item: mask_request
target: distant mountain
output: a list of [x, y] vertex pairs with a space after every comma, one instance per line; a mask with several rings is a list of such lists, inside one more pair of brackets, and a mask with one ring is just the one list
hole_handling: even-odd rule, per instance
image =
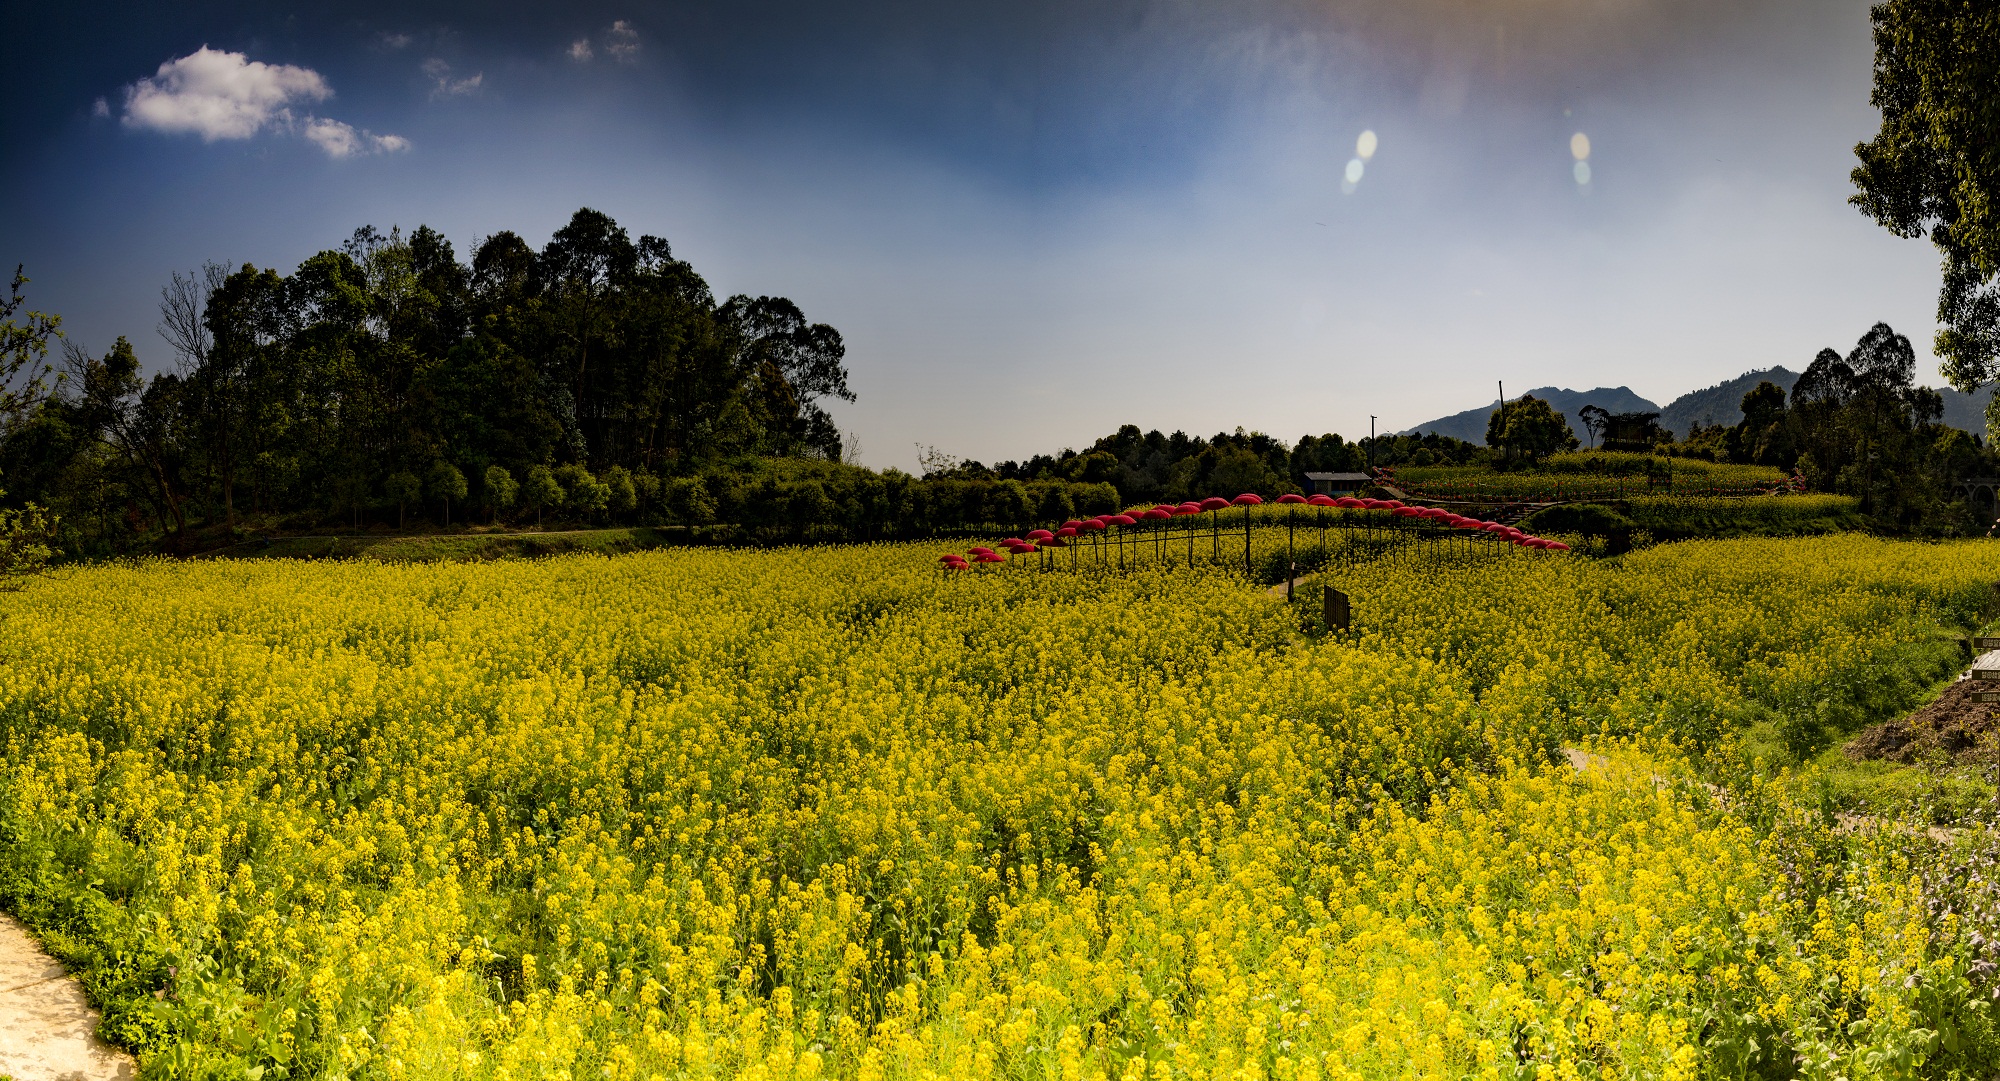
[[1754, 370], [1719, 384], [1682, 395], [1662, 409], [1659, 423], [1673, 432], [1676, 439], [1685, 439], [1695, 424], [1733, 426], [1742, 420], [1741, 400], [1762, 381], [1770, 381], [1788, 393], [1801, 375], [1779, 366], [1770, 369]]
[[[1769, 369], [1753, 370], [1728, 381], [1682, 395], [1663, 408], [1635, 394], [1626, 387], [1596, 389], [1582, 392], [1552, 387], [1537, 388], [1527, 393], [1545, 400], [1562, 413], [1576, 435], [1587, 442], [1589, 437], [1576, 414], [1584, 405], [1595, 404], [1610, 412], [1660, 412], [1660, 423], [1678, 438], [1685, 438], [1695, 424], [1732, 426], [1742, 421], [1741, 399], [1761, 381], [1769, 381], [1789, 392], [1801, 375], [1780, 365]], [[1488, 418], [1499, 405], [1497, 398], [1493, 403], [1415, 426], [1395, 434], [1440, 434], [1479, 444], [1484, 442]], [[1985, 408], [1993, 395], [1990, 387], [1966, 395], [1947, 387], [1940, 390], [1944, 402], [1943, 423], [1985, 438]]]
[[[1594, 404], [1612, 413], [1660, 411], [1660, 407], [1623, 386], [1580, 391], [1551, 387], [1532, 389], [1527, 394], [1546, 401], [1564, 416], [1571, 429], [1581, 439], [1589, 439], [1577, 415], [1581, 407]], [[1418, 425], [1397, 434], [1439, 434], [1478, 444], [1484, 444], [1489, 417], [1501, 405], [1497, 399], [1490, 404]]]
[[1966, 431], [1984, 439], [1986, 435], [1985, 410], [1993, 395], [1993, 386], [1988, 386], [1969, 394], [1962, 393], [1948, 387], [1940, 389], [1944, 402], [1943, 423]]

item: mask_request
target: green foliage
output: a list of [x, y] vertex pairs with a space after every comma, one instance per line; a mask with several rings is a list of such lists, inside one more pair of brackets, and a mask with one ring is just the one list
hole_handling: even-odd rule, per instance
[[1563, 504], [1541, 510], [1523, 520], [1520, 528], [1535, 533], [1571, 533], [1591, 537], [1608, 538], [1621, 535], [1628, 535], [1635, 525], [1632, 521], [1612, 508], [1597, 504]]
[[1853, 205], [1900, 237], [1928, 236], [1945, 258], [1934, 349], [1946, 379], [1968, 393], [2000, 374], [2000, 291], [1993, 282], [2000, 269], [2000, 156], [1993, 152], [2000, 139], [2000, 63], [1993, 44], [2000, 39], [2000, 6], [1956, 0], [1885, 0], [1871, 8], [1876, 53], [1871, 101], [1881, 112], [1881, 128], [1873, 139], [1856, 147]]
[[529, 468], [520, 492], [521, 501], [536, 513], [538, 524], [545, 509], [562, 505], [566, 494], [548, 465], [538, 464]]
[[482, 493], [491, 514], [513, 507], [519, 495], [519, 485], [505, 467], [494, 465], [488, 467], [483, 475]]
[[1510, 458], [1542, 459], [1561, 450], [1574, 449], [1580, 444], [1562, 414], [1556, 411], [1546, 401], [1524, 394], [1520, 399], [1512, 403], [1505, 403], [1490, 416], [1486, 439], [1487, 445], [1502, 451]]
[[0, 589], [18, 589], [25, 579], [41, 571], [54, 555], [51, 540], [57, 523], [46, 511], [30, 503], [20, 508], [0, 507]]
[[53, 369], [46, 361], [50, 342], [61, 338], [60, 317], [33, 311], [19, 313], [26, 300], [21, 287], [29, 282], [23, 272], [25, 266], [17, 266], [8, 298], [0, 304], [0, 434], [4, 434], [29, 410], [40, 404], [48, 390], [46, 379]]
[[1804, 536], [1863, 529], [1869, 525], [1854, 497], [1828, 494], [1718, 497], [1665, 495], [1633, 497], [1622, 504], [1627, 518], [1657, 541], [1701, 537], [1774, 536]]

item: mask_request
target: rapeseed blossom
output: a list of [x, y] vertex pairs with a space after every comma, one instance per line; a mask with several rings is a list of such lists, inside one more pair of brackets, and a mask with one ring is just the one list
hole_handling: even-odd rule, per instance
[[[936, 573], [930, 545], [750, 552], [691, 550], [494, 564], [192, 563], [90, 568], [0, 598], [0, 857], [7, 899], [56, 934], [131, 947], [100, 962], [113, 1024], [162, 1076], [384, 1078], [1503, 1078], [1913, 1075], [1951, 1061], [1939, 1019], [1981, 1033], [1947, 929], [1930, 920], [1892, 845], [1841, 842], [1773, 791], [1721, 802], [1693, 781], [1757, 717], [1867, 710], [1908, 698], [1937, 674], [1939, 627], [1975, 621], [1993, 592], [1984, 548], [1841, 538], [1690, 543], [1600, 562], [1550, 556], [1354, 563], [1328, 573], [1355, 600], [1356, 629], [1326, 636], [1264, 591], [1221, 571], [1143, 565], [1119, 574]], [[1800, 890], [1783, 861], [1804, 835], [1845, 853], [1838, 889]], [[1592, 746], [1613, 765], [1579, 775], [1557, 751]]]

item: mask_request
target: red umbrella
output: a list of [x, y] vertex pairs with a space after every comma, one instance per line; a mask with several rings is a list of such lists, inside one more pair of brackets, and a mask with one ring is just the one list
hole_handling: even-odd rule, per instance
[[1454, 528], [1472, 530], [1477, 530], [1483, 528], [1483, 523], [1475, 519], [1460, 517], [1457, 521], [1450, 523]]
[[955, 553], [947, 553], [938, 557], [940, 562], [962, 561], [962, 557]]
[[1261, 497], [1253, 493], [1243, 493], [1230, 502], [1239, 505], [1260, 505], [1264, 502]]
[[1229, 501], [1218, 496], [1211, 496], [1201, 501], [1198, 508], [1202, 511], [1212, 511], [1221, 509], [1230, 505]]
[[1401, 501], [1393, 499], [1381, 501], [1381, 505], [1393, 510], [1405, 506]]
[[968, 569], [968, 564], [962, 560], [948, 562], [944, 564], [942, 569], [950, 571]]
[[1388, 501], [1372, 498], [1359, 499], [1360, 506], [1366, 509], [1388, 509], [1389, 505]]
[[1156, 507], [1144, 512], [1143, 518], [1150, 520], [1159, 520], [1171, 518], [1174, 512], [1172, 508]]
[[1280, 503], [1299, 504], [1307, 503], [1310, 501], [1304, 496], [1293, 493], [1283, 493], [1277, 497], [1276, 502]]
[[1065, 525], [1056, 532], [1057, 538], [1068, 538], [1078, 535], [1079, 529], [1075, 526]]
[[968, 549], [969, 552], [975, 555], [989, 555], [993, 554], [993, 549], [981, 546], [976, 546]]
[[1128, 526], [1136, 524], [1135, 519], [1128, 515], [1122, 513], [1113, 515], [1106, 519], [1107, 523]]
[[1072, 519], [1065, 521], [1062, 525], [1063, 528], [1069, 528], [1073, 529], [1078, 528], [1082, 525], [1081, 521]]
[[1494, 522], [1488, 522], [1480, 527], [1484, 531], [1503, 534], [1507, 531], [1508, 527], [1500, 523]]
[[1038, 541], [1045, 541], [1053, 538], [1056, 535], [1047, 529], [1036, 529], [1027, 534], [1027, 539]]
[[1174, 513], [1182, 516], [1201, 513], [1202, 508], [1200, 504], [1193, 502], [1185, 502], [1176, 507]]
[[1418, 516], [1430, 519], [1445, 519], [1450, 517], [1450, 513], [1440, 508], [1431, 507], [1433, 508], [1423, 508], [1418, 510]]
[[[1333, 498], [1317, 494], [1310, 502], [1322, 506], [1331, 505], [1346, 509], [1358, 509], [1367, 507], [1367, 503], [1357, 497], [1347, 496]], [[1320, 503], [1319, 500], [1326, 500]]]
[[1068, 542], [1060, 537], [1054, 537], [1042, 542], [1041, 548], [1059, 548], [1068, 546]]
[[1024, 539], [1017, 537], [1009, 537], [1000, 542], [1002, 545], [1011, 546], [1016, 546], [1025, 543]]
[[1566, 552], [1571, 550], [1570, 546], [1562, 542], [1548, 542], [1546, 548], [1549, 550]]
[[1410, 517], [1417, 517], [1420, 513], [1416, 508], [1404, 506], [1398, 506], [1391, 509], [1392, 516], [1409, 518]]
[[1005, 557], [992, 552], [987, 552], [977, 556], [975, 561], [982, 563], [1000, 563], [1005, 561]]
[[1080, 528], [1090, 530], [1103, 530], [1107, 528], [1108, 523], [1106, 519], [1100, 518], [1091, 518], [1082, 523]]

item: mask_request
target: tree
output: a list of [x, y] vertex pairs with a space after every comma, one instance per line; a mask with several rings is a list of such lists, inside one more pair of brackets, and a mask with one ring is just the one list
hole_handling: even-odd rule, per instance
[[1733, 433], [1734, 458], [1745, 463], [1784, 466], [1791, 466], [1790, 440], [1786, 437], [1786, 410], [1784, 389], [1769, 381], [1762, 381], [1746, 394], [1741, 403], [1743, 417]]
[[47, 359], [50, 341], [62, 338], [60, 316], [31, 311], [22, 314], [18, 323], [15, 318], [25, 301], [21, 287], [31, 281], [24, 276], [24, 265], [17, 265], [8, 299], [0, 304], [0, 434], [5, 431], [45, 399], [49, 389], [45, 378], [53, 371]]
[[519, 490], [519, 485], [504, 467], [492, 464], [484, 473], [482, 487], [489, 510], [489, 521], [495, 519], [500, 511], [514, 506]]
[[520, 495], [524, 502], [535, 511], [537, 528], [541, 527], [543, 511], [548, 507], [561, 505], [565, 497], [564, 490], [556, 480], [553, 472], [547, 465], [535, 465], [528, 470]]
[[606, 470], [601, 480], [608, 493], [608, 508], [615, 514], [629, 514], [636, 508], [638, 501], [638, 492], [632, 475], [624, 466], [615, 464]]
[[1259, 456], [1246, 449], [1238, 447], [1226, 447], [1217, 454], [1208, 478], [1210, 487], [1215, 493], [1227, 496], [1233, 493], [1254, 492], [1271, 493], [1277, 488], [1278, 478]]
[[1594, 404], [1587, 404], [1579, 409], [1578, 418], [1585, 428], [1590, 437], [1591, 445], [1595, 447], [1598, 436], [1606, 429], [1611, 415], [1608, 410]]
[[1895, 234], [1908, 239], [1927, 235], [1944, 257], [1935, 348], [1943, 373], [1955, 388], [1968, 393], [2000, 375], [2000, 197], [2000, 61], [2000, 6], [1986, 0], [1885, 0], [1870, 9], [1876, 50], [1871, 102], [1881, 112], [1881, 128], [1873, 139], [1854, 148], [1860, 163], [1850, 175], [1858, 191], [1849, 202]]
[[396, 501], [398, 508], [398, 529], [404, 528], [404, 509], [406, 502], [418, 499], [421, 495], [422, 485], [418, 477], [413, 473], [406, 471], [399, 471], [389, 475], [384, 481], [384, 490], [388, 497]]
[[1517, 402], [1504, 405], [1490, 416], [1486, 440], [1489, 446], [1504, 449], [1508, 455], [1534, 460], [1564, 449], [1575, 449], [1579, 444], [1563, 416], [1545, 401], [1524, 394]]
[[468, 490], [467, 479], [457, 467], [446, 461], [440, 460], [433, 464], [426, 478], [426, 487], [433, 498], [439, 498], [443, 503], [443, 522], [448, 527], [450, 502], [453, 498], [464, 499]]

